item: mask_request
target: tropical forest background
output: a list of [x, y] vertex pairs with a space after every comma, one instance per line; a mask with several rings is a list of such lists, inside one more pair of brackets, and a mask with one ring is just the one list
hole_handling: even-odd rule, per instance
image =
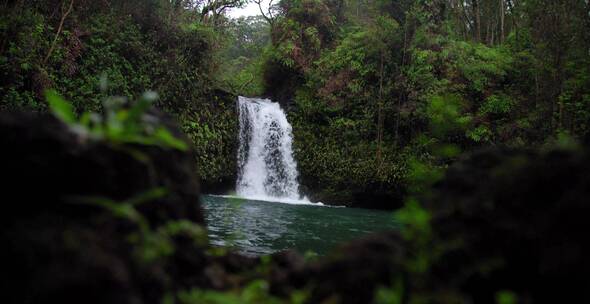
[[23, 110], [37, 112], [49, 111], [44, 92], [52, 88], [70, 102], [77, 113], [104, 111], [103, 99], [114, 94], [134, 100], [148, 90], [158, 92], [156, 106], [176, 119], [193, 144], [205, 193], [225, 192], [233, 188], [236, 174], [237, 120], [236, 95], [269, 97], [282, 104], [293, 126], [295, 151], [303, 192], [316, 201], [391, 209], [402, 206], [405, 197], [426, 177], [441, 172], [462, 153], [489, 146], [526, 147], [541, 148], [556, 143], [590, 140], [590, 5], [587, 0], [359, 0], [289, 0], [257, 2], [262, 15], [234, 18], [227, 13], [252, 1], [241, 0], [138, 0], [118, 1], [62, 0], [28, 1], [1, 1], [0, 6], [0, 111]]

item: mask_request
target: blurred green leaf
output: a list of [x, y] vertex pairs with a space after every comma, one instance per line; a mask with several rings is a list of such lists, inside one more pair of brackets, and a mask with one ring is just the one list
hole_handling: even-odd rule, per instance
[[168, 146], [175, 148], [179, 150], [184, 151], [188, 150], [188, 145], [182, 140], [178, 139], [171, 134], [168, 130], [162, 127], [157, 129], [154, 135], [160, 142]]
[[516, 294], [510, 291], [500, 291], [496, 293], [496, 303], [499, 304], [514, 304], [518, 303]]
[[69, 103], [64, 100], [55, 90], [47, 90], [45, 93], [46, 98], [53, 114], [58, 118], [64, 122], [68, 124], [76, 124], [76, 117], [73, 106]]

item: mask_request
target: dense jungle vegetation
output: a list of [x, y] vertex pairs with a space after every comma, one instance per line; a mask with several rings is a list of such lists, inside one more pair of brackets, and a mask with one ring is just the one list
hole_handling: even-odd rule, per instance
[[[590, 5], [584, 0], [467, 0], [405, 1], [289, 0], [260, 4], [261, 16], [232, 19], [225, 14], [230, 8], [243, 6], [248, 1], [238, 0], [143, 0], [123, 1], [51, 0], [43, 1], [2, 1], [0, 25], [0, 110], [24, 109], [39, 112], [48, 110], [42, 93], [51, 87], [64, 96], [78, 112], [102, 110], [101, 100], [107, 95], [120, 95], [133, 99], [149, 89], [159, 93], [157, 107], [176, 117], [194, 144], [205, 190], [220, 191], [231, 188], [235, 179], [236, 120], [235, 95], [270, 96], [286, 108], [294, 130], [297, 159], [304, 191], [314, 200], [369, 207], [398, 208], [422, 169], [443, 169], [461, 153], [485, 146], [540, 147], [561, 137], [588, 139], [590, 126]], [[101, 91], [101, 82], [108, 82], [108, 88]]]
[[[207, 0], [1, 0], [0, 5], [0, 137], [3, 190], [0, 237], [5, 256], [0, 265], [8, 279], [3, 292], [5, 303], [352, 303], [590, 303], [587, 283], [590, 178], [590, 1], [586, 0]], [[303, 192], [315, 201], [359, 207], [397, 209], [392, 218], [400, 229], [376, 234], [340, 246], [325, 256], [288, 250], [264, 256], [248, 256], [210, 242], [202, 194], [232, 190], [236, 177], [237, 119], [236, 96], [267, 96], [282, 104], [293, 127], [295, 152]], [[251, 3], [259, 5], [260, 16], [231, 18], [228, 11]]]
[[474, 1], [282, 1], [272, 24], [272, 45], [264, 73], [268, 93], [290, 105], [303, 180], [321, 198], [347, 201], [356, 196], [374, 195], [373, 202], [393, 204], [392, 197], [404, 192], [412, 177], [410, 172], [416, 164], [441, 168], [461, 152], [492, 145], [519, 147], [541, 146], [564, 134], [578, 138], [588, 137], [590, 106], [589, 6], [587, 1]]

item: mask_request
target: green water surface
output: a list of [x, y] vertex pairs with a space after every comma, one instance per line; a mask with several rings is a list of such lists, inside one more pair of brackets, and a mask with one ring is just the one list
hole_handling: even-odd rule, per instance
[[340, 243], [354, 239], [370, 233], [387, 230], [398, 229], [399, 225], [395, 220], [392, 212], [351, 208], [328, 207], [308, 205], [299, 205], [213, 196], [204, 195], [202, 200], [206, 215], [209, 236], [211, 244], [215, 246], [230, 246], [247, 255], [257, 255], [268, 254], [287, 249], [295, 249], [303, 253], [309, 251], [322, 255], [327, 253]]

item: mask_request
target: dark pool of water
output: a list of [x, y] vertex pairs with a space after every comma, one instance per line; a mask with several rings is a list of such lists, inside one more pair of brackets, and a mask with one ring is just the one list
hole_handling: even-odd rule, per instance
[[340, 243], [354, 239], [370, 233], [385, 230], [398, 229], [399, 225], [395, 220], [392, 212], [362, 209], [326, 207], [309, 205], [295, 205], [291, 204], [240, 199], [206, 195], [201, 198], [205, 210], [209, 236], [211, 244], [215, 246], [229, 246], [234, 247], [244, 254], [253, 255], [268, 254], [291, 248], [304, 252], [311, 251], [321, 255], [327, 253]]

